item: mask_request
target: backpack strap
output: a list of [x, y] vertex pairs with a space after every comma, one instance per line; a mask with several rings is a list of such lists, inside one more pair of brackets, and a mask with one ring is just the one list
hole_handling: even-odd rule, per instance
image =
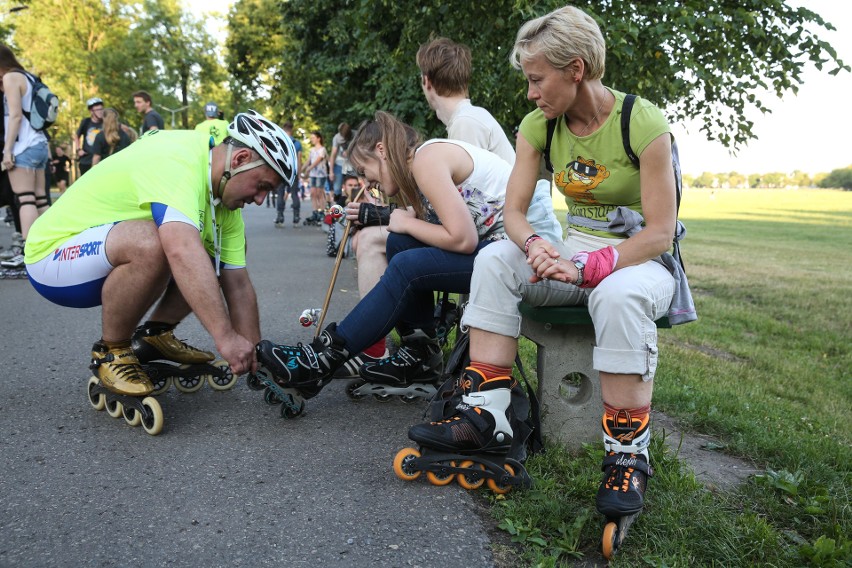
[[628, 157], [636, 168], [640, 169], [640, 162], [638, 157], [632, 149], [630, 142], [630, 121], [632, 109], [636, 99], [636, 95], [632, 94], [627, 94], [623, 100], [621, 118], [621, 127], [623, 147]]
[[558, 118], [554, 118], [547, 121], [546, 144], [543, 153], [546, 168], [551, 174], [555, 172], [550, 158], [551, 145]]

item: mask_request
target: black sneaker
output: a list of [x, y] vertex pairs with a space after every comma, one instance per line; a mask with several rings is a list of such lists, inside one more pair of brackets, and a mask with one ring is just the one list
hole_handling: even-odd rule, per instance
[[367, 363], [360, 367], [360, 377], [368, 382], [395, 386], [400, 385], [407, 385], [417, 382], [437, 382], [440, 378], [443, 371], [443, 353], [437, 338], [431, 336], [421, 330], [415, 330], [409, 334], [402, 336], [402, 344], [397, 352], [390, 356], [372, 363]]
[[299, 389], [308, 398], [316, 395], [332, 379], [333, 373], [349, 359], [349, 353], [345, 348], [343, 339], [336, 334], [336, 323], [331, 323], [309, 346], [300, 343], [295, 346], [276, 345], [266, 340], [260, 342], [256, 347], [258, 361], [271, 372], [275, 381], [282, 387]]

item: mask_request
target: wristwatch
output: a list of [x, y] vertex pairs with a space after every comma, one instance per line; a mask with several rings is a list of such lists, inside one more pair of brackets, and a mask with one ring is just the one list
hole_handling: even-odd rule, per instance
[[578, 260], [574, 260], [573, 263], [577, 270], [578, 274], [577, 280], [573, 284], [576, 286], [581, 286], [584, 280], [584, 273], [585, 263]]

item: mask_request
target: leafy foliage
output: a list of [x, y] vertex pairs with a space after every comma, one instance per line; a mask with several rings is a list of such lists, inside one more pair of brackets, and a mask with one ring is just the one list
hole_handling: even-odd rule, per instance
[[[476, 103], [489, 109], [508, 130], [515, 126], [529, 110], [523, 76], [507, 62], [517, 31], [523, 22], [565, 4], [560, 0], [495, 0], [483, 4], [458, 0], [424, 0], [415, 4], [383, 0], [239, 0], [234, 10], [251, 14], [258, 5], [265, 9], [251, 20], [252, 33], [244, 35], [240, 21], [232, 20], [231, 34], [247, 52], [258, 37], [286, 37], [284, 51], [230, 63], [240, 89], [254, 90], [252, 84], [259, 71], [267, 69], [279, 85], [270, 92], [269, 104], [289, 108], [288, 113], [312, 116], [315, 122], [331, 130], [342, 119], [351, 122], [370, 116], [375, 109], [389, 110], [431, 136], [444, 131], [424, 102], [414, 56], [419, 45], [438, 34], [470, 45], [474, 58], [471, 96]], [[757, 92], [780, 94], [797, 90], [806, 63], [833, 73], [848, 69], [829, 44], [819, 39], [814, 30], [833, 30], [833, 26], [811, 10], [791, 7], [781, 0], [648, 2], [625, 0], [579, 0], [573, 3], [593, 14], [601, 26], [608, 44], [607, 83], [620, 90], [639, 93], [667, 109], [671, 121], [701, 118], [705, 135], [735, 149], [754, 136], [746, 110], [769, 111]]]
[[[71, 139], [81, 118], [88, 115], [84, 101], [93, 96], [100, 96], [107, 105], [117, 109], [126, 123], [135, 124], [141, 121], [133, 108], [131, 94], [140, 89], [150, 91], [157, 107], [177, 108], [191, 102], [189, 114], [182, 119], [182, 127], [189, 127], [189, 116], [199, 118], [203, 116], [201, 109], [207, 98], [223, 100], [224, 71], [216, 56], [215, 41], [202, 29], [202, 23], [186, 12], [176, 0], [146, 0], [142, 2], [130, 0], [30, 0], [27, 9], [13, 14], [14, 29], [9, 31], [7, 37], [23, 64], [39, 75], [61, 99], [60, 120], [51, 133], [55, 140]], [[0, 2], [0, 9], [7, 11], [13, 2], [6, 0]]]
[[819, 186], [823, 188], [841, 188], [847, 191], [852, 191], [852, 166], [841, 169], [836, 169], [832, 171], [824, 178], [820, 181]]

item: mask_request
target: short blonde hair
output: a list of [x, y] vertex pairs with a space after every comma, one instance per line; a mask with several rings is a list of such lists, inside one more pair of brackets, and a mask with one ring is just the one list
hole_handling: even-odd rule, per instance
[[510, 61], [515, 68], [520, 69], [522, 62], [540, 54], [555, 68], [562, 69], [578, 57], [584, 61], [586, 69], [585, 78], [591, 80], [602, 79], [605, 69], [606, 45], [600, 28], [593, 18], [581, 10], [573, 6], [565, 6], [526, 23], [519, 29], [514, 47], [510, 55]]

